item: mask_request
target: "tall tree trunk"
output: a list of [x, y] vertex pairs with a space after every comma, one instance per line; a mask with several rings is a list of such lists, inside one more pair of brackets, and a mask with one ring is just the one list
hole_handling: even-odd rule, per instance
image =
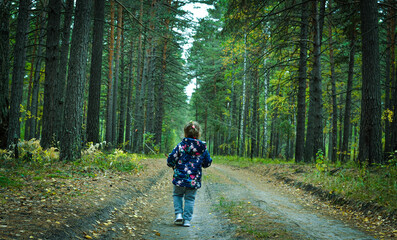
[[350, 156], [349, 142], [349, 139], [351, 135], [351, 125], [350, 120], [352, 100], [351, 99], [353, 85], [354, 69], [355, 47], [355, 24], [353, 23], [351, 27], [350, 45], [349, 64], [348, 77], [346, 95], [345, 110], [344, 119], [343, 140], [342, 145], [341, 162], [345, 162], [349, 160], [345, 158]]
[[67, 72], [68, 61], [69, 57], [70, 37], [72, 20], [74, 5], [74, 0], [66, 0], [64, 11], [64, 18], [62, 30], [61, 35], [61, 41], [59, 63], [58, 70], [59, 68], [58, 75], [58, 83], [56, 87], [55, 104], [56, 110], [57, 108], [56, 115], [56, 120], [54, 126], [57, 136], [57, 140], [60, 141], [61, 136], [63, 132], [63, 116], [64, 112], [65, 92]]
[[[32, 53], [31, 66], [29, 76], [28, 88], [28, 92], [26, 104], [26, 109], [27, 113], [25, 113], [26, 118], [25, 122], [25, 126], [24, 139], [26, 140], [30, 140], [30, 135], [29, 137], [30, 129], [31, 116], [27, 114], [31, 112], [31, 102], [32, 88], [34, 72], [34, 67], [33, 67], [36, 61], [36, 57], [41, 57], [36, 53], [39, 46], [38, 46], [37, 42], [41, 40], [39, 38], [40, 26], [40, 22], [43, 21], [42, 17], [40, 16], [45, 16], [45, 12], [42, 8], [42, 10], [38, 12], [36, 19], [36, 26], [39, 31], [36, 31], [34, 35], [34, 40]], [[40, 8], [38, 5], [37, 3], [37, 7]]]
[[313, 75], [310, 84], [309, 101], [308, 122], [306, 139], [305, 150], [305, 161], [309, 162], [316, 156], [317, 152], [321, 150], [324, 154], [323, 137], [323, 126], [322, 103], [321, 71], [321, 35], [320, 29], [322, 29], [321, 20], [318, 13], [317, 0], [313, 1], [313, 12], [315, 17], [314, 24], [314, 54]]
[[146, 73], [147, 79], [146, 77], [147, 85], [147, 98], [146, 123], [146, 128], [145, 132], [154, 133], [154, 112], [155, 108], [154, 101], [154, 79], [153, 74], [155, 70], [155, 51], [157, 50], [155, 47], [155, 40], [153, 40], [153, 36], [155, 20], [155, 15], [156, 11], [155, 10], [156, 0], [149, 0], [150, 3], [151, 1], [149, 26], [150, 30], [147, 40], [148, 48], [149, 52], [147, 54], [147, 66]]
[[125, 141], [128, 142], [127, 149], [127, 150], [131, 150], [132, 143], [130, 142], [132, 141], [131, 136], [132, 136], [131, 132], [132, 116], [133, 112], [132, 99], [133, 85], [134, 79], [133, 75], [134, 71], [133, 62], [133, 55], [134, 43], [131, 39], [131, 47], [129, 56], [128, 61], [129, 62], [128, 66], [129, 70], [128, 78], [128, 87], [127, 96], [128, 94], [127, 107], [126, 128]]
[[89, 31], [91, 25], [90, 21], [92, 0], [76, 0], [75, 22], [72, 37], [67, 86], [67, 92], [65, 104], [64, 125], [64, 134], [62, 135], [60, 153], [60, 160], [67, 160], [72, 161], [81, 157], [81, 136], [82, 132], [84, 92], [86, 67], [88, 51]]
[[253, 78], [254, 83], [253, 85], [254, 91], [253, 98], [252, 117], [251, 136], [251, 152], [250, 154], [252, 160], [254, 158], [252, 157], [257, 157], [257, 143], [258, 137], [256, 134], [258, 122], [257, 121], [257, 117], [259, 92], [258, 75], [258, 69], [255, 69], [255, 70]]
[[110, 20], [110, 24], [109, 47], [109, 52], [108, 65], [109, 69], [108, 82], [107, 101], [106, 122], [106, 142], [109, 146], [114, 145], [113, 138], [112, 140], [113, 129], [112, 131], [113, 123], [113, 90], [114, 84], [113, 65], [114, 43], [114, 15], [115, 13], [114, 0], [109, 1], [111, 5], [110, 9], [111, 13]]
[[380, 81], [379, 41], [378, 32], [378, 9], [376, 0], [360, 0], [361, 25], [362, 41], [362, 90], [361, 115], [359, 145], [359, 154], [358, 159], [360, 163], [367, 163], [369, 164], [382, 162], [382, 149], [381, 118], [381, 104]]
[[[391, 96], [393, 91], [392, 84], [395, 80], [396, 76], [395, 68], [395, 33], [396, 29], [395, 20], [395, 6], [396, 4], [394, 0], [388, 0], [389, 7], [388, 11], [387, 32], [387, 45], [385, 57], [386, 59], [386, 68], [385, 91], [385, 106], [386, 114], [389, 114], [392, 110], [396, 116], [395, 108], [393, 111], [392, 98]], [[392, 151], [393, 121], [391, 123], [389, 118], [387, 116], [385, 119], [385, 147], [384, 149], [385, 159], [387, 159]]]
[[113, 91], [113, 96], [112, 119], [112, 141], [115, 147], [117, 146], [117, 120], [118, 92], [119, 82], [120, 62], [121, 42], [122, 34], [121, 36], [122, 30], [122, 18], [123, 20], [122, 11], [122, 7], [119, 3], [118, 7], [117, 30], [116, 48], [115, 63], [115, 65]]
[[[15, 139], [19, 139], [20, 135], [20, 124], [19, 120], [20, 114], [20, 104], [22, 103], [23, 89], [23, 85], [25, 69], [26, 51], [25, 47], [26, 43], [28, 26], [29, 26], [29, 12], [31, 0], [20, 0], [19, 3], [17, 30], [15, 39], [14, 56], [13, 71], [12, 76], [11, 95], [10, 104], [8, 136], [7, 141], [7, 146], [9, 146], [13, 143]], [[8, 61], [8, 58], [5, 60]]]
[[143, 152], [143, 144], [144, 122], [144, 102], [145, 96], [146, 82], [146, 78], [143, 73], [146, 72], [147, 64], [146, 66], [147, 62], [146, 60], [143, 64], [143, 71], [141, 72], [141, 76], [139, 88], [137, 88], [136, 99], [135, 109], [134, 130], [134, 152], [139, 153]]
[[103, 42], [104, 30], [104, 20], [105, 0], [94, 0], [94, 15], [93, 34], [91, 64], [90, 74], [89, 93], [88, 99], [87, 122], [87, 141], [90, 142], [96, 143], [100, 142], [99, 135], [99, 126], [100, 104], [101, 83], [102, 63]]
[[[124, 133], [125, 123], [126, 115], [125, 117], [126, 109], [126, 88], [128, 85], [126, 86], [127, 81], [125, 79], [125, 73], [124, 75], [125, 70], [124, 51], [122, 50], [121, 53], [121, 61], [120, 82], [120, 103], [119, 120], [118, 141], [118, 145], [120, 146], [124, 144]], [[121, 45], [121, 49], [123, 49], [124, 49], [124, 29], [122, 33]]]
[[247, 34], [244, 34], [244, 66], [243, 81], [242, 86], [243, 84], [242, 95], [242, 107], [241, 111], [240, 128], [240, 133], [239, 152], [239, 156], [244, 156], [244, 148], [245, 144], [244, 137], [245, 133], [244, 132], [245, 127], [244, 129], [245, 121], [244, 123], [245, 115], [245, 111], [246, 105], [245, 107], [246, 99], [246, 86], [247, 66]]
[[[330, 139], [329, 158], [332, 162], [336, 162], [337, 160], [337, 139], [338, 123], [337, 102], [336, 83], [335, 70], [334, 53], [333, 40], [332, 21], [332, 17], [331, 15], [328, 17], [329, 21], [328, 25], [329, 29], [329, 48], [330, 54], [329, 52], [330, 64], [330, 70], [331, 74], [330, 78], [331, 82], [331, 87], [332, 97], [331, 95], [332, 103], [332, 125], [330, 133]], [[329, 2], [329, 10], [331, 13], [332, 9], [332, 4], [330, 0]]]
[[40, 143], [43, 148], [48, 148], [55, 145], [57, 140], [56, 134], [56, 130], [54, 126], [56, 119], [55, 97], [57, 93], [55, 92], [58, 81], [57, 82], [57, 77], [59, 62], [59, 49], [60, 27], [61, 0], [50, 0], [48, 7], [48, 20], [47, 29], [46, 52], [46, 63], [45, 78], [44, 93], [43, 120], [43, 124], [42, 137]]
[[5, 149], [7, 146], [7, 141], [9, 117], [9, 109], [8, 111], [9, 103], [9, 22], [10, 8], [11, 0], [4, 0], [0, 2], [0, 148]]
[[232, 136], [233, 129], [234, 124], [233, 120], [235, 116], [235, 98], [234, 79], [234, 73], [232, 73], [231, 80], [232, 80], [231, 87], [231, 100], [229, 103], [229, 123], [228, 130], [229, 128], [227, 142], [229, 146], [228, 145], [228, 150], [227, 154], [230, 155], [234, 154], [236, 153], [232, 153], [233, 145], [232, 147], [234, 136]]
[[155, 109], [155, 102], [154, 95], [155, 81], [154, 74], [153, 74], [156, 70], [155, 61], [155, 57], [154, 57], [156, 50], [153, 46], [149, 57], [148, 58], [147, 79], [147, 93], [146, 91], [147, 100], [146, 121], [146, 132], [150, 133], [154, 133], [154, 129]]
[[[142, 84], [143, 80], [142, 74], [143, 70], [143, 59], [142, 55], [143, 55], [142, 38], [143, 34], [142, 32], [145, 28], [142, 28], [139, 34], [138, 41], [138, 52], [137, 75], [137, 79], [135, 99], [134, 113], [133, 144], [133, 151], [135, 152], [139, 152], [141, 151], [142, 143], [141, 137], [139, 137], [143, 134], [139, 132], [144, 130], [143, 129], [139, 129], [140, 125], [140, 119], [143, 119], [143, 111], [141, 114], [140, 109], [142, 106], [140, 93], [141, 93]], [[143, 10], [143, 0], [140, 0], [140, 10], [139, 19], [141, 23], [142, 21], [144, 8]]]
[[[170, 19], [168, 16], [164, 21], [164, 26], [166, 31], [164, 40], [163, 45], [162, 56], [161, 63], [160, 78], [158, 82], [161, 85], [156, 88], [157, 90], [158, 88], [157, 97], [158, 101], [157, 102], [157, 108], [156, 117], [158, 124], [155, 125], [155, 142], [160, 148], [160, 153], [162, 150], [162, 146], [161, 142], [162, 136], [162, 130], [164, 114], [164, 92], [161, 88], [165, 85], [165, 79], [167, 67], [167, 52], [169, 39], [169, 35], [168, 30], [169, 32]], [[172, 0], [165, 0], [166, 4], [168, 6], [167, 10], [169, 14], [172, 6]]]
[[308, 26], [308, 19], [309, 17], [307, 7], [308, 9], [308, 3], [304, 0], [302, 0], [301, 19], [300, 45], [299, 73], [298, 74], [298, 87], [297, 106], [296, 129], [296, 137], [295, 158], [295, 162], [302, 162], [304, 159], [305, 129], [306, 97], [306, 89], [307, 67], [307, 58]]
[[[338, 144], [339, 144], [337, 148], [340, 151], [336, 151], [339, 152], [339, 156], [337, 156], [337, 159], [341, 160], [342, 143], [343, 131], [342, 124], [343, 120], [343, 116], [344, 117], [342, 112], [342, 108], [340, 108], [339, 115], [339, 126], [340, 124], [339, 130], [339, 134], [338, 136], [339, 140]], [[343, 101], [342, 100], [342, 96], [340, 96], [339, 99], [339, 106], [341, 106]]]
[[[269, 70], [265, 70], [264, 79], [264, 104], [264, 110], [263, 131], [263, 135], [262, 142], [263, 140], [262, 149], [262, 157], [267, 157], [268, 155], [268, 110], [267, 100], [269, 95]], [[266, 60], [264, 60], [264, 65], [266, 68]]]
[[390, 93], [391, 95], [391, 100], [390, 107], [393, 111], [393, 118], [391, 123], [390, 124], [392, 131], [390, 139], [391, 144], [390, 149], [391, 147], [390, 152], [393, 152], [396, 159], [397, 155], [397, 152], [396, 154], [397, 148], [397, 76], [396, 61], [396, 57], [394, 53], [396, 41], [395, 36], [395, 13], [396, 5], [397, 5], [395, 1], [391, 1], [393, 2], [392, 8], [393, 7], [393, 11], [394, 19], [393, 17], [394, 24], [392, 25], [394, 30], [393, 31], [393, 44], [391, 49], [393, 54], [392, 57], [392, 73], [393, 75], [391, 79], [392, 81], [390, 85], [392, 86]]
[[37, 57], [34, 64], [34, 73], [32, 87], [32, 94], [31, 101], [29, 109], [31, 113], [32, 118], [28, 119], [25, 128], [29, 130], [26, 132], [25, 139], [30, 139], [36, 137], [37, 135], [36, 129], [38, 116], [38, 102], [40, 86], [40, 82], [41, 70], [42, 66], [44, 49], [42, 46], [44, 46], [44, 39], [46, 32], [45, 26], [46, 12], [44, 11], [42, 12], [41, 21], [39, 35], [39, 40], [37, 50]]

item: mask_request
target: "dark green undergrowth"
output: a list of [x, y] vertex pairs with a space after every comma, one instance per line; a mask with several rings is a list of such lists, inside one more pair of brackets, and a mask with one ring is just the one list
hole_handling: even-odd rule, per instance
[[90, 144], [83, 150], [81, 159], [74, 161], [59, 161], [59, 152], [56, 148], [42, 149], [37, 139], [18, 143], [19, 154], [19, 158], [15, 159], [12, 152], [4, 150], [0, 150], [0, 188], [18, 188], [23, 186], [22, 182], [29, 180], [39, 181], [47, 178], [70, 179], [84, 177], [94, 177], [103, 172], [108, 171], [114, 172], [135, 173], [139, 172], [142, 168], [140, 160], [147, 157], [140, 155], [127, 153], [118, 149], [111, 152], [106, 152], [99, 150], [97, 146]]
[[252, 158], [254, 159], [235, 156], [215, 156], [214, 159], [214, 163], [225, 164], [234, 166], [239, 167], [244, 167], [242, 168], [253, 166], [257, 164], [294, 164], [293, 160], [274, 159], [258, 158]]
[[282, 177], [291, 178], [295, 181], [298, 181], [316, 186], [332, 194], [338, 195], [356, 201], [373, 203], [384, 208], [389, 212], [397, 212], [397, 163], [396, 159], [392, 159], [385, 164], [374, 165], [370, 166], [361, 166], [353, 162], [349, 162], [345, 164], [336, 163], [332, 164], [319, 153], [315, 163], [309, 164], [296, 164], [291, 161], [287, 161], [279, 159], [253, 159], [230, 156], [216, 156], [214, 162], [244, 168], [249, 168], [259, 172], [264, 172]]

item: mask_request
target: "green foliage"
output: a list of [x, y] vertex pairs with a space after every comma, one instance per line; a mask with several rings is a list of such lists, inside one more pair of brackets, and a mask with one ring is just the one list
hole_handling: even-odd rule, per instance
[[155, 135], [154, 133], [146, 132], [144, 134], [144, 143], [145, 147], [149, 148], [150, 152], [150, 154], [158, 154], [160, 150], [160, 149], [159, 145], [156, 145], [155, 142]]
[[31, 140], [18, 143], [18, 148], [20, 152], [20, 158], [14, 160], [12, 152], [4, 150], [0, 150], [0, 186], [9, 188], [20, 187], [21, 178], [31, 179], [39, 181], [48, 178], [54, 178], [67, 179], [76, 177], [80, 175], [91, 177], [95, 177], [100, 172], [110, 171], [119, 172], [127, 172], [133, 174], [139, 172], [142, 168], [140, 161], [143, 157], [136, 154], [130, 154], [118, 149], [109, 153], [103, 152], [98, 148], [101, 148], [101, 144], [94, 145], [91, 143], [88, 144], [86, 149], [82, 151], [82, 158], [72, 162], [65, 162], [59, 161], [58, 149], [54, 148], [43, 150], [38, 140], [33, 139]]
[[[335, 193], [354, 199], [367, 202], [374, 202], [389, 209], [390, 211], [397, 210], [397, 165], [392, 161], [385, 165], [373, 166], [369, 167], [365, 165], [360, 166], [359, 164], [353, 162], [349, 162], [339, 169], [340, 170], [333, 174], [317, 174], [320, 172], [310, 172], [305, 175], [304, 182], [321, 185], [325, 189], [331, 193]], [[326, 167], [330, 167], [333, 165], [329, 165]]]
[[120, 149], [116, 149], [111, 153], [104, 153], [98, 149], [99, 145], [94, 146], [91, 142], [87, 150], [83, 151], [82, 158], [74, 162], [73, 163], [75, 167], [82, 168], [87, 171], [88, 170], [98, 169], [102, 171], [107, 170], [112, 170], [126, 172], [137, 172], [142, 168], [139, 164], [139, 159], [137, 154], [131, 154], [127, 153]]
[[328, 161], [326, 157], [324, 155], [322, 150], [320, 148], [316, 154], [316, 167], [319, 172], [327, 172], [329, 168], [328, 167]]
[[40, 141], [35, 139], [31, 139], [31, 140], [18, 143], [18, 147], [20, 152], [20, 158], [24, 159], [24, 160], [29, 162], [30, 161], [38, 167], [52, 164], [55, 161], [59, 159], [59, 152], [57, 148], [52, 147], [48, 149], [43, 149], [40, 145]]
[[247, 157], [231, 156], [213, 156], [214, 162], [220, 164], [224, 164], [231, 165], [239, 167], [247, 167], [252, 166], [256, 164], [291, 164], [295, 163], [292, 160], [288, 161], [280, 159], [272, 159], [258, 158], [254, 158], [252, 159]]

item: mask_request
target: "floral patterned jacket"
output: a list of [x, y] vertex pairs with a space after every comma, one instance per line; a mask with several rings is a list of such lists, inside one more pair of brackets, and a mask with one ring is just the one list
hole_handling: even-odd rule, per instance
[[197, 139], [188, 138], [184, 138], [173, 150], [169, 155], [167, 161], [167, 166], [174, 168], [173, 184], [177, 186], [186, 187], [196, 189], [201, 188], [202, 167], [206, 168], [210, 166], [212, 162], [210, 155], [207, 150], [206, 143]]

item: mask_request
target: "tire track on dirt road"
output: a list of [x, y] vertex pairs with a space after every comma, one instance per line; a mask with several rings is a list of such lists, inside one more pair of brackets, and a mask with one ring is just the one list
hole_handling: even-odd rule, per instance
[[268, 214], [269, 216], [274, 217], [280, 222], [286, 225], [289, 231], [295, 232], [309, 239], [375, 239], [339, 220], [337, 220], [323, 214], [311, 207], [303, 206], [296, 201], [295, 197], [285, 192], [280, 189], [276, 189], [273, 185], [267, 183], [264, 178], [253, 173], [240, 169], [233, 169], [229, 166], [214, 166], [217, 173], [225, 176], [233, 183], [225, 188], [225, 192], [233, 192], [233, 195], [225, 195], [236, 201], [249, 201], [255, 204]]
[[214, 165], [204, 171], [203, 187], [198, 191], [192, 222], [192, 227], [188, 228], [174, 225], [173, 220], [174, 216], [172, 198], [172, 186], [170, 178], [166, 183], [164, 188], [161, 194], [167, 195], [159, 208], [157, 215], [153, 220], [149, 229], [148, 233], [141, 239], [242, 239], [235, 233], [238, 226], [231, 223], [225, 213], [215, 211], [219, 203], [219, 199], [222, 197], [228, 200], [235, 201], [249, 202], [258, 207], [265, 212], [265, 216], [276, 224], [282, 224], [286, 230], [298, 239], [354, 239], [369, 240], [374, 238], [356, 229], [341, 221], [328, 216], [323, 213], [296, 201], [296, 197], [286, 192], [280, 187], [267, 183], [267, 179], [251, 172], [222, 165]]

